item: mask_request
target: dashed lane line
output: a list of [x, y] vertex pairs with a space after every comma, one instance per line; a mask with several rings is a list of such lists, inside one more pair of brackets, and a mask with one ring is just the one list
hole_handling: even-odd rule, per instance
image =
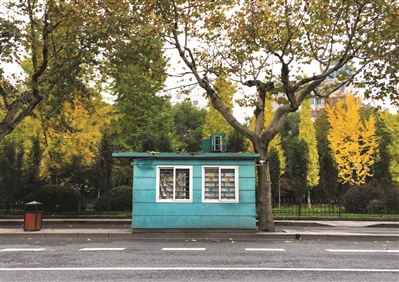
[[275, 252], [283, 252], [287, 251], [285, 249], [271, 248], [245, 248], [245, 251], [264, 251], [268, 252], [266, 251]]
[[42, 248], [7, 248], [5, 249], [1, 249], [0, 251], [3, 252], [30, 252], [39, 251], [43, 251], [46, 249]]
[[162, 248], [163, 251], [204, 251], [207, 249], [205, 248]]
[[331, 252], [339, 252], [356, 253], [399, 253], [399, 250], [360, 250], [342, 249], [325, 249], [326, 251]]
[[121, 251], [127, 249], [125, 248], [81, 248], [83, 249], [79, 249], [79, 251]]

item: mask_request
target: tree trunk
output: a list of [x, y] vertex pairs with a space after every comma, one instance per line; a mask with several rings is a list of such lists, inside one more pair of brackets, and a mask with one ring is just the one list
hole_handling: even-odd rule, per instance
[[308, 186], [307, 191], [307, 200], [308, 208], [311, 208], [311, 196], [310, 193], [311, 195], [310, 189]]
[[[271, 189], [270, 170], [268, 161], [263, 162], [257, 166], [258, 178], [258, 230], [261, 231], [273, 232], [275, 230], [274, 225], [272, 209], [271, 194]], [[263, 160], [267, 160], [266, 156], [268, 152], [262, 152], [260, 159]]]

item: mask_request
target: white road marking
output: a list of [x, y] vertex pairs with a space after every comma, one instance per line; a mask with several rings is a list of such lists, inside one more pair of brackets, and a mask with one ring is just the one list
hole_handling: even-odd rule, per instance
[[274, 252], [272, 251], [277, 252], [284, 252], [287, 250], [283, 249], [279, 249], [265, 248], [245, 248], [246, 251], [269, 251]]
[[205, 248], [162, 248], [163, 251], [204, 251], [207, 249]]
[[125, 248], [81, 248], [83, 249], [79, 249], [79, 251], [119, 251], [127, 249]]
[[42, 248], [7, 248], [5, 249], [1, 249], [0, 251], [5, 252], [21, 252], [25, 251], [29, 252], [34, 251], [43, 251], [46, 249]]
[[359, 250], [341, 249], [325, 249], [326, 251], [331, 252], [346, 252], [363, 253], [370, 253], [387, 252], [395, 252], [399, 253], [399, 250]]
[[222, 271], [298, 271], [321, 272], [398, 272], [399, 274], [399, 269], [357, 269], [359, 268], [351, 269], [343, 269], [321, 268], [260, 268], [250, 267], [246, 268], [236, 267], [216, 267], [212, 268], [208, 267], [85, 267], [87, 268], [79, 267], [66, 267], [64, 268], [0, 268], [0, 271], [78, 271], [118, 271], [122, 270], [129, 271], [173, 271], [177, 270], [202, 271], [211, 271], [215, 270]]

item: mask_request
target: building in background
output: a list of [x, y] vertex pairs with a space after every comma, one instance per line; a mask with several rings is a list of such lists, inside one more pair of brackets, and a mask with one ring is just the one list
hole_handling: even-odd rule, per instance
[[192, 105], [200, 109], [207, 108], [208, 106], [208, 99], [206, 98], [205, 91], [197, 84], [192, 86], [191, 86], [184, 89], [175, 94], [171, 94], [171, 104], [174, 105], [180, 103], [184, 101], [190, 101]]

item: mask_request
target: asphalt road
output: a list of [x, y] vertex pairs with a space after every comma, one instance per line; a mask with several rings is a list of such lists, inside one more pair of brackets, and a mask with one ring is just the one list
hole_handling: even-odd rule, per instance
[[219, 241], [203, 240], [161, 240], [112, 240], [50, 239], [28, 240], [2, 239], [0, 243], [0, 281], [267, 281], [399, 281], [399, 242], [382, 242], [298, 241], [241, 241], [223, 240]]
[[[364, 233], [369, 234], [384, 234], [397, 235], [399, 231], [398, 227], [359, 227], [337, 226], [298, 226], [280, 225], [275, 226], [276, 231], [285, 231], [288, 233], [299, 232], [297, 233], [306, 232], [330, 232], [331, 234], [343, 232], [347, 233], [360, 234]], [[42, 228], [43, 230], [52, 229], [62, 230], [69, 229], [81, 229], [83, 230], [88, 228], [93, 229], [106, 229], [110, 230], [115, 229], [131, 230], [131, 224], [102, 224], [98, 223], [92, 224], [87, 224], [77, 223], [72, 221], [68, 223], [43, 223]], [[1, 228], [19, 228], [23, 231], [23, 223], [16, 224], [2, 224]]]
[[332, 234], [341, 232], [357, 234], [365, 233], [366, 234], [386, 234], [395, 235], [399, 234], [399, 229], [396, 227], [356, 227], [334, 226], [308, 226], [310, 227], [302, 226], [279, 226], [275, 228], [279, 230], [284, 230], [288, 232], [294, 232], [294, 231], [299, 233], [304, 232], [328, 232]]

